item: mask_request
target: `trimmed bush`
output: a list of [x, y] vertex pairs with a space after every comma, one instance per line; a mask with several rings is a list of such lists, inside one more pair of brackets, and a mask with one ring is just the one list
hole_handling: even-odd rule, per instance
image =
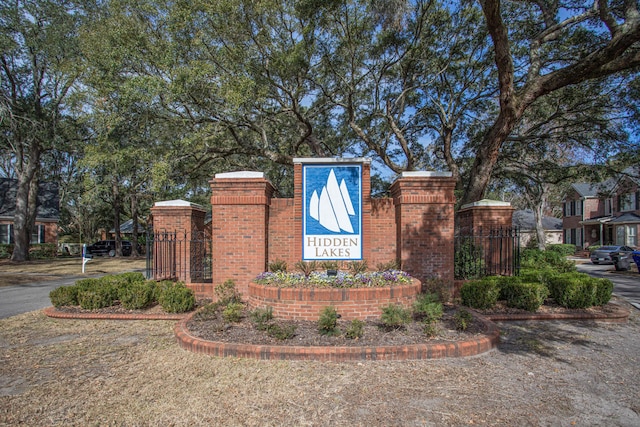
[[318, 320], [318, 329], [319, 333], [323, 335], [327, 335], [331, 336], [339, 334], [339, 330], [337, 328], [337, 320], [339, 316], [335, 308], [330, 306], [323, 309]]
[[124, 308], [132, 310], [145, 308], [151, 305], [154, 301], [154, 294], [155, 284], [151, 282], [143, 282], [135, 282], [128, 284], [130, 285], [120, 287], [118, 291], [118, 296], [121, 303]]
[[488, 277], [483, 279], [468, 282], [463, 285], [460, 292], [461, 296], [462, 304], [469, 307], [479, 309], [488, 309], [493, 307], [497, 302], [500, 292], [500, 287], [498, 283], [498, 279], [492, 277]]
[[115, 295], [116, 295], [115, 289], [110, 284], [103, 284], [92, 289], [80, 289], [78, 292], [78, 302], [82, 309], [95, 310], [112, 306], [116, 299]]
[[222, 305], [226, 305], [232, 303], [241, 303], [241, 299], [242, 295], [237, 291], [236, 286], [234, 280], [228, 279], [222, 284], [218, 285], [214, 288], [214, 292], [217, 298], [217, 301]]
[[542, 305], [549, 294], [547, 287], [539, 283], [528, 283], [508, 282], [501, 285], [501, 294], [504, 296], [507, 306], [526, 310], [532, 312], [537, 311]]
[[565, 257], [567, 256], [574, 255], [576, 251], [576, 245], [572, 244], [552, 244], [547, 246], [547, 251], [549, 251], [556, 252]]
[[608, 303], [612, 296], [614, 285], [611, 280], [602, 278], [598, 279], [593, 277], [592, 280], [596, 282], [596, 293], [593, 305], [598, 306], [604, 305]]
[[234, 302], [230, 302], [232, 303], [227, 304], [223, 311], [222, 316], [225, 321], [235, 323], [239, 322], [242, 318], [242, 313], [244, 306], [242, 303]]
[[382, 313], [381, 320], [383, 325], [388, 328], [397, 329], [402, 328], [412, 320], [412, 314], [410, 310], [406, 309], [400, 305], [389, 304], [389, 305], [382, 307]]
[[596, 305], [603, 305], [609, 302], [613, 289], [613, 283], [607, 279], [596, 279], [582, 273], [566, 273], [552, 277], [549, 283], [549, 287], [551, 296], [558, 304], [568, 308], [587, 308]]
[[172, 313], [183, 313], [192, 310], [195, 306], [196, 301], [194, 292], [181, 282], [177, 282], [163, 290], [159, 298], [159, 302], [165, 312]]
[[436, 294], [421, 294], [415, 299], [413, 306], [413, 314], [415, 319], [421, 321], [430, 323], [439, 321], [443, 315], [443, 305], [440, 303]]
[[362, 337], [364, 333], [365, 322], [361, 320], [357, 319], [353, 319], [346, 329], [345, 333], [345, 337], [349, 339], [357, 339]]
[[74, 306], [78, 305], [78, 287], [74, 285], [70, 286], [62, 286], [55, 289], [50, 292], [49, 296], [53, 306], [57, 308], [64, 306]]

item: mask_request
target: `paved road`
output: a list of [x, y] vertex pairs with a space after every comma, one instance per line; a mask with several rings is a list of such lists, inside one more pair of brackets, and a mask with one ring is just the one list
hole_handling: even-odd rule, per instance
[[0, 318], [5, 318], [26, 312], [42, 309], [51, 305], [49, 294], [52, 290], [60, 286], [74, 284], [76, 280], [87, 277], [67, 276], [58, 280], [50, 281], [29, 283], [12, 286], [6, 286], [0, 287]]
[[640, 310], [640, 275], [635, 264], [632, 264], [630, 272], [621, 273], [615, 271], [614, 265], [595, 265], [588, 262], [577, 264], [577, 270], [583, 272], [595, 277], [601, 277], [609, 279], [614, 283], [614, 294], [624, 298]]

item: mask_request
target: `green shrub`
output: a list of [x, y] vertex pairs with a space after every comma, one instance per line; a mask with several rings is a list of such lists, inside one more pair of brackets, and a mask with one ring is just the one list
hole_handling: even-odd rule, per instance
[[538, 249], [526, 249], [521, 252], [521, 268], [528, 268], [538, 269], [543, 268], [551, 268], [559, 272], [572, 272], [576, 270], [574, 262], [566, 259], [566, 257], [559, 252], [551, 250], [541, 251]]
[[239, 322], [242, 318], [242, 313], [244, 306], [242, 303], [235, 302], [231, 302], [226, 305], [223, 311], [222, 315], [225, 321], [235, 323]]
[[439, 321], [443, 315], [443, 305], [439, 301], [437, 294], [421, 294], [415, 299], [413, 306], [413, 314], [417, 321], [418, 320], [431, 323]]
[[265, 308], [257, 308], [250, 313], [250, 317], [251, 321], [255, 324], [258, 330], [266, 330], [268, 326], [267, 323], [273, 319], [273, 308], [269, 306]]
[[350, 263], [349, 263], [348, 267], [350, 272], [355, 275], [360, 274], [361, 274], [367, 271], [368, 267], [367, 261], [365, 260], [361, 260], [363, 261], [354, 261]]
[[576, 251], [576, 245], [572, 244], [550, 244], [552, 245], [547, 245], [547, 251], [557, 252], [558, 253], [562, 256], [564, 257], [574, 255]]
[[473, 317], [469, 311], [463, 309], [459, 309], [454, 316], [454, 320], [455, 324], [457, 330], [464, 331], [468, 328], [472, 321]]
[[56, 307], [69, 306], [78, 306], [78, 286], [61, 286], [51, 291], [49, 295], [52, 305]]
[[321, 313], [317, 324], [319, 333], [323, 335], [335, 335], [339, 334], [339, 330], [337, 328], [337, 320], [339, 316], [335, 308], [331, 306], [324, 308]]
[[606, 305], [610, 300], [612, 296], [614, 285], [611, 280], [602, 278], [598, 279], [593, 277], [592, 280], [596, 282], [596, 292], [594, 301], [593, 305], [597, 306]]
[[385, 263], [381, 263], [377, 264], [376, 269], [381, 272], [392, 270], [401, 270], [400, 265], [401, 263], [397, 260], [392, 260]]
[[94, 310], [105, 308], [114, 305], [116, 292], [114, 291], [113, 287], [108, 284], [103, 284], [92, 289], [80, 289], [78, 292], [78, 303], [83, 309]]
[[526, 310], [532, 312], [537, 311], [542, 305], [549, 294], [547, 287], [539, 283], [527, 283], [509, 282], [501, 285], [501, 294], [505, 296], [507, 306]]
[[227, 305], [231, 303], [241, 303], [242, 297], [240, 293], [236, 289], [235, 283], [232, 279], [228, 279], [222, 284], [215, 287], [214, 292], [217, 298], [217, 301], [222, 305]]
[[357, 339], [362, 337], [364, 333], [364, 329], [365, 323], [361, 320], [357, 319], [353, 319], [349, 324], [345, 332], [345, 337], [349, 339]]
[[295, 336], [296, 326], [292, 324], [281, 326], [277, 324], [269, 325], [266, 331], [268, 336], [275, 338], [279, 340], [284, 340], [293, 338]]
[[438, 333], [438, 326], [437, 322], [424, 322], [423, 325], [423, 333], [429, 337], [433, 337], [437, 335]]
[[500, 294], [500, 289], [499, 285], [495, 279], [489, 277], [484, 279], [467, 282], [463, 285], [460, 292], [463, 305], [473, 308], [480, 309], [491, 309], [496, 303]]
[[175, 282], [170, 280], [164, 280], [159, 282], [153, 281], [149, 281], [154, 284], [153, 293], [153, 301], [155, 302], [159, 302], [162, 294], [164, 291], [174, 286]]
[[11, 258], [13, 250], [13, 245], [7, 244], [0, 244], [0, 259], [6, 259]]
[[318, 270], [318, 263], [315, 261], [300, 261], [295, 264], [296, 269], [300, 271], [307, 277], [314, 271]]
[[287, 270], [287, 265], [286, 261], [280, 260], [276, 260], [276, 261], [269, 263], [268, 266], [269, 271], [274, 272], [286, 272]]
[[29, 255], [30, 259], [49, 259], [57, 257], [57, 244], [53, 243], [42, 243], [40, 244], [34, 244], [30, 245], [29, 251]]
[[143, 273], [139, 272], [125, 272], [127, 273], [122, 273], [116, 276], [129, 283], [135, 283], [144, 282], [146, 279]]
[[382, 307], [382, 313], [381, 320], [383, 325], [387, 328], [397, 329], [403, 327], [411, 321], [412, 317], [411, 311], [407, 309], [400, 305], [389, 304], [389, 305]]
[[166, 289], [160, 294], [159, 301], [164, 311], [171, 313], [180, 313], [192, 310], [195, 306], [195, 296], [193, 290], [188, 288], [181, 282], [177, 282]]
[[549, 287], [552, 298], [560, 305], [569, 308], [585, 308], [598, 305], [606, 304], [610, 299], [613, 288], [613, 284], [607, 280], [595, 279], [583, 273], [565, 273], [553, 277], [550, 281]]
[[148, 307], [154, 302], [154, 295], [155, 285], [150, 282], [141, 281], [137, 282], [133, 282], [126, 286], [121, 286], [118, 291], [118, 297], [123, 307], [130, 310], [141, 309]]

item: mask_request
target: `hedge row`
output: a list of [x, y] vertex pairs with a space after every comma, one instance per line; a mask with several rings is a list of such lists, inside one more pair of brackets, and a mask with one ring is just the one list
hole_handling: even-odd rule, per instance
[[509, 277], [493, 276], [465, 283], [461, 289], [462, 304], [476, 309], [490, 309], [500, 300], [504, 300], [507, 306], [524, 309], [533, 312], [537, 311], [547, 298], [551, 297], [557, 304], [567, 308], [585, 308], [607, 304], [611, 298], [613, 290], [613, 283], [607, 279], [592, 278], [586, 274], [574, 272], [560, 273], [547, 269], [523, 271], [520, 277]]
[[141, 273], [125, 273], [105, 276], [101, 278], [91, 278], [78, 280], [74, 285], [60, 287], [50, 292], [50, 300], [55, 307], [70, 306], [79, 306], [84, 309], [95, 310], [113, 306], [119, 303], [126, 309], [143, 309], [159, 303], [165, 312], [174, 313], [186, 312], [192, 310], [195, 306], [195, 296], [193, 291], [185, 286], [183, 282], [161, 281], [163, 282], [147, 281]]

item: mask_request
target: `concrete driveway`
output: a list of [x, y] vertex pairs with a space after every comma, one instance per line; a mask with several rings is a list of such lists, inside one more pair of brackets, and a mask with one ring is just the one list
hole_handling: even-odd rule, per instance
[[623, 298], [630, 302], [633, 306], [640, 310], [640, 275], [635, 264], [632, 264], [630, 271], [624, 272], [616, 272], [614, 265], [595, 265], [588, 261], [578, 259], [576, 264], [578, 271], [586, 273], [594, 277], [606, 278], [610, 280], [614, 283], [614, 294]]

